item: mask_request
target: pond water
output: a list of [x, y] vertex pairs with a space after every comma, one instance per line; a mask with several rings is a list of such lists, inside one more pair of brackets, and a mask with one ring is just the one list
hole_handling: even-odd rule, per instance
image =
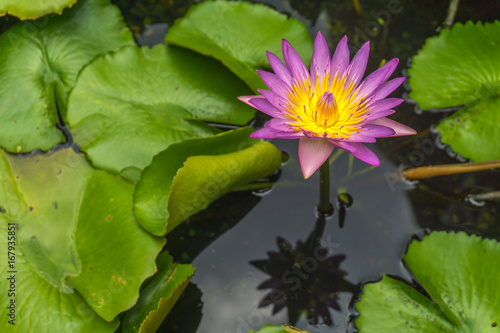
[[[303, 179], [298, 163], [297, 140], [276, 140], [271, 142], [289, 155], [281, 169], [266, 181], [274, 182], [271, 190], [235, 192], [226, 195], [169, 234], [167, 248], [177, 261], [192, 263], [196, 268], [195, 277], [158, 332], [199, 332], [203, 333], [242, 332], [259, 328], [266, 323], [278, 324], [289, 323], [312, 332], [353, 332], [354, 303], [366, 282], [379, 280], [383, 274], [391, 274], [413, 284], [411, 275], [400, 260], [412, 238], [420, 237], [431, 230], [461, 230], [490, 238], [500, 239], [500, 203], [491, 201], [482, 206], [475, 206], [465, 201], [466, 194], [500, 188], [500, 172], [492, 171], [432, 178], [410, 183], [398, 179], [398, 172], [404, 167], [457, 163], [465, 160], [441, 144], [433, 127], [451, 112], [420, 112], [408, 97], [407, 102], [398, 107], [393, 118], [417, 130], [417, 136], [382, 139], [370, 146], [381, 159], [381, 167], [374, 168], [343, 153], [336, 155], [331, 167], [331, 196], [335, 206], [335, 213], [324, 221], [317, 219], [315, 208], [319, 200], [318, 173], [307, 180]], [[358, 1], [278, 1], [268, 2], [280, 11], [298, 18], [308, 26], [313, 36], [321, 29], [332, 49], [342, 35], [347, 34], [353, 51], [368, 38], [371, 42], [372, 50], [368, 71], [377, 68], [382, 59], [397, 57], [401, 60], [395, 75], [405, 74], [411, 58], [423, 44], [426, 38], [434, 35], [446, 16], [448, 2], [380, 0], [363, 1], [357, 11]], [[460, 3], [456, 21], [477, 20], [490, 21], [500, 17], [500, 6], [493, 2], [476, 2], [471, 0]], [[166, 31], [166, 25], [152, 27], [141, 40], [150, 44], [156, 34]], [[408, 87], [401, 87], [391, 96], [407, 96]], [[260, 127], [265, 119], [259, 114], [252, 125]], [[268, 296], [273, 287], [276, 292], [272, 305]], [[340, 199], [349, 197], [353, 201], [346, 204]], [[308, 261], [300, 271], [297, 263]]]

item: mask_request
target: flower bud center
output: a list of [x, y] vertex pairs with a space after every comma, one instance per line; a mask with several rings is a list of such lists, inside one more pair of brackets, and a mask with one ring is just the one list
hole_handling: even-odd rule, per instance
[[330, 92], [324, 92], [318, 99], [316, 105], [316, 120], [320, 126], [329, 126], [333, 124], [337, 121], [338, 115], [338, 107], [334, 95]]

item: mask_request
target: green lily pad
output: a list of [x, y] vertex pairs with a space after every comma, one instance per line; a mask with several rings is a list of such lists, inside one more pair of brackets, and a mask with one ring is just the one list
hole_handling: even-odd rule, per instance
[[186, 264], [181, 264], [173, 263], [171, 258], [167, 252], [163, 252], [157, 260], [164, 263], [158, 265], [159, 272], [153, 278], [151, 282], [141, 291], [141, 295], [135, 307], [128, 312], [122, 325], [122, 333], [135, 332], [139, 332], [143, 333], [156, 332], [158, 328], [180, 296], [189, 282], [195, 270], [193, 266]]
[[[82, 154], [77, 154], [71, 149], [61, 149], [47, 154], [22, 156], [4, 154], [0, 150], [3, 181], [0, 202], [6, 220], [19, 224], [18, 244], [30, 269], [49, 284], [65, 293], [72, 293], [74, 287], [88, 304], [105, 320], [112, 321], [118, 313], [132, 307], [137, 300], [141, 283], [155, 272], [155, 257], [164, 244], [164, 239], [153, 237], [142, 229], [132, 214], [134, 185], [117, 176], [90, 167]], [[35, 288], [31, 294], [38, 294]]]
[[[86, 168], [75, 168], [74, 159], [60, 158], [70, 156], [59, 152], [47, 159], [36, 156], [21, 157], [7, 155], [0, 149], [0, 204], [1, 208], [0, 219], [1, 228], [7, 232], [0, 240], [0, 253], [4, 258], [8, 258], [8, 251], [15, 254], [15, 258], [9, 264], [6, 260], [0, 267], [0, 271], [3, 277], [0, 282], [0, 287], [7, 291], [1, 294], [0, 301], [7, 306], [14, 298], [16, 311], [15, 326], [9, 323], [5, 317], [0, 323], [0, 331], [5, 332], [90, 332], [114, 332], [120, 323], [117, 319], [110, 323], [98, 316], [89, 306], [78, 292], [73, 292], [70, 286], [63, 285], [63, 275], [79, 269], [78, 261], [73, 243], [64, 236], [71, 237], [69, 230], [74, 228], [71, 211], [75, 205], [70, 202], [75, 197], [66, 191], [68, 183], [74, 179], [75, 174], [80, 175]], [[41, 192], [37, 179], [30, 172], [36, 166], [38, 174], [44, 181], [46, 193]], [[6, 278], [15, 275], [15, 287], [11, 288], [10, 281]], [[45, 196], [45, 202], [31, 195], [38, 190], [39, 196]], [[46, 173], [56, 174], [64, 169], [65, 175], [59, 174], [60, 178], [55, 178]], [[73, 189], [79, 189], [79, 183], [73, 182]], [[8, 289], [15, 289], [11, 295], [7, 294]], [[63, 176], [67, 180], [58, 182]], [[70, 196], [65, 200], [64, 195]], [[67, 219], [62, 218], [64, 213]]]
[[69, 99], [67, 119], [76, 143], [85, 151], [94, 165], [133, 178], [129, 173], [132, 168], [138, 172], [151, 162], [152, 157], [172, 144], [190, 138], [211, 135], [219, 131], [202, 121], [209, 121], [242, 125], [249, 121], [254, 115], [254, 110], [238, 101], [235, 97], [249, 92], [248, 88], [234, 75], [214, 60], [174, 46], [157, 45], [153, 48], [126, 47], [115, 53], [98, 58], [83, 70]]
[[444, 108], [464, 105], [465, 107], [454, 114], [452, 119], [447, 119], [436, 128], [440, 131], [442, 142], [450, 145], [453, 150], [475, 161], [482, 161], [500, 158], [498, 146], [492, 139], [500, 132], [500, 123], [496, 120], [499, 109], [500, 81], [500, 67], [497, 62], [500, 57], [500, 20], [492, 23], [476, 23], [468, 22], [464, 25], [459, 23], [455, 24], [451, 29], [444, 29], [439, 36], [429, 38], [421, 51], [414, 57], [412, 65], [408, 72], [410, 76], [409, 81], [411, 89], [409, 96], [417, 102], [421, 109], [431, 109]]
[[[48, 150], [57, 143], [65, 141], [65, 137], [55, 125], [59, 123], [58, 112], [65, 113], [67, 95], [75, 83], [76, 77], [81, 68], [97, 55], [119, 48], [124, 45], [134, 43], [131, 34], [124, 24], [118, 9], [106, 0], [82, 0], [72, 8], [65, 11], [64, 15], [47, 17], [35, 22], [27, 21], [17, 23], [0, 36], [0, 62], [2, 66], [0, 73], [0, 117], [0, 146], [11, 152], [26, 152], [36, 149]], [[48, 3], [57, 3], [54, 1], [44, 1]]]
[[464, 107], [445, 119], [436, 127], [441, 135], [441, 141], [451, 146], [454, 151], [477, 162], [495, 159], [500, 159], [500, 141], [494, 138], [500, 138], [500, 98], [496, 97], [481, 101], [470, 106]]
[[259, 140], [248, 138], [253, 129], [246, 127], [241, 129], [223, 133], [215, 136], [188, 140], [171, 146], [156, 156], [151, 164], [145, 168], [137, 185], [134, 197], [135, 206], [134, 212], [139, 222], [144, 229], [155, 235], [163, 235], [170, 231], [191, 215], [206, 208], [211, 202], [236, 187], [266, 176], [279, 167], [281, 163], [281, 152], [272, 144]]
[[309, 65], [312, 54], [312, 40], [305, 26], [297, 20], [280, 13], [262, 4], [253, 4], [248, 2], [230, 1], [206, 1], [193, 6], [184, 17], [177, 20], [167, 33], [166, 42], [182, 46], [203, 54], [212, 56], [219, 60], [243, 80], [255, 91], [259, 88], [267, 88], [255, 70], [269, 67], [266, 51], [270, 51], [281, 57], [281, 38], [287, 39], [302, 57], [305, 63]]
[[60, 0], [56, 1], [36, 0], [4, 0], [0, 2], [0, 16], [3, 16], [7, 14], [18, 17], [22, 20], [31, 19], [35, 19], [50, 13], [54, 13], [61, 14], [64, 8], [73, 6], [78, 0]]
[[[0, 213], [0, 224], [6, 235], [0, 238], [0, 255], [5, 259], [0, 268], [1, 279], [0, 280], [0, 288], [5, 291], [1, 293], [0, 300], [4, 307], [2, 319], [0, 323], [0, 331], [17, 333], [34, 332], [65, 332], [86, 333], [90, 332], [107, 333], [115, 332], [119, 324], [118, 319], [108, 322], [98, 316], [85, 301], [78, 292], [69, 294], [60, 291], [35, 272], [26, 261], [26, 258], [18, 247], [19, 243], [18, 232], [15, 227], [4, 214]], [[16, 230], [14, 238], [16, 243], [15, 250], [15, 263], [11, 266], [7, 264], [9, 241], [7, 235], [10, 230]], [[13, 307], [15, 307], [15, 317], [10, 317], [10, 309], [6, 309], [11, 303], [14, 299]], [[8, 278], [15, 275], [14, 289]], [[12, 323], [7, 322], [13, 319]]]
[[457, 106], [488, 98], [500, 92], [500, 67], [497, 62], [500, 57], [500, 20], [492, 23], [473, 23], [469, 21], [465, 24], [457, 23], [450, 29], [443, 29], [439, 36], [428, 38], [424, 46], [414, 58], [411, 67], [408, 71], [411, 90], [409, 97], [416, 101], [421, 109], [433, 109]]
[[[40, 155], [26, 156], [9, 155], [0, 151], [2, 158], [2, 171], [4, 188], [9, 187], [2, 194], [0, 202], [10, 220], [20, 224], [19, 239], [25, 257], [32, 269], [54, 286], [67, 293], [72, 291], [65, 281], [67, 277], [79, 274], [81, 267], [74, 241], [77, 220], [81, 194], [87, 182], [83, 181], [92, 171], [81, 156], [69, 154], [68, 150], [62, 151], [45, 156]], [[69, 158], [77, 167], [67, 168]], [[7, 195], [10, 189], [14, 190], [17, 196]], [[16, 207], [13, 212], [9, 207]]]
[[498, 286], [498, 277], [499, 271], [497, 263], [500, 259], [500, 243], [494, 240], [483, 239], [475, 235], [469, 236], [463, 232], [457, 233], [433, 232], [421, 241], [413, 241], [404, 257], [409, 268], [417, 280], [428, 294], [430, 299], [420, 293], [405, 283], [386, 276], [380, 282], [367, 284], [361, 298], [356, 307], [360, 314], [355, 323], [360, 332], [437, 332], [465, 332], [476, 333], [496, 332], [500, 323], [500, 290]]
[[304, 330], [300, 330], [292, 326], [288, 325], [281, 325], [277, 326], [269, 324], [265, 324], [265, 325], [261, 327], [261, 329], [257, 331], [251, 330], [250, 329], [249, 333], [308, 333], [310, 332]]

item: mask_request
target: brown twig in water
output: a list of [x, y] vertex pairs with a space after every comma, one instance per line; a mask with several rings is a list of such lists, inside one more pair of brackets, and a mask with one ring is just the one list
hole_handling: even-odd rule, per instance
[[445, 21], [444, 28], [450, 28], [452, 25], [454, 21], [456, 13], [458, 8], [459, 2], [459, 0], [451, 0], [448, 9], [447, 16]]
[[481, 162], [473, 163], [464, 163], [445, 165], [419, 167], [405, 170], [402, 172], [405, 179], [408, 180], [416, 180], [425, 178], [429, 178], [439, 176], [463, 173], [481, 171], [497, 168], [500, 168], [500, 160], [494, 160], [492, 161]]
[[470, 194], [469, 193], [468, 198], [476, 201], [493, 200], [500, 200], [500, 191], [493, 191], [495, 192], [491, 192], [476, 194]]
[[362, 11], [361, 6], [359, 2], [359, 0], [353, 0], [353, 4], [356, 12], [358, 15], [361, 15]]

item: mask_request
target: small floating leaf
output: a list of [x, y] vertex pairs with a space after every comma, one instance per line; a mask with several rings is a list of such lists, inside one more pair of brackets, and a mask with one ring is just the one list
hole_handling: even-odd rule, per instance
[[312, 40], [305, 26], [295, 18], [288, 18], [284, 15], [262, 4], [253, 4], [248, 2], [230, 1], [206, 1], [198, 4], [190, 9], [185, 17], [178, 19], [166, 34], [166, 42], [182, 46], [203, 54], [212, 56], [219, 60], [249, 85], [253, 89], [266, 88], [256, 70], [269, 67], [266, 52], [269, 51], [281, 57], [281, 39], [285, 38], [293, 45], [306, 63], [310, 62], [312, 54]]
[[174, 228], [191, 215], [205, 208], [213, 201], [232, 189], [236, 187], [266, 176], [279, 167], [281, 163], [281, 152], [270, 143], [248, 138], [253, 129], [247, 127], [240, 129], [205, 138], [192, 139], [173, 145], [154, 157], [153, 161], [143, 172], [140, 180], [136, 187], [134, 212], [141, 225], [148, 231], [155, 235], [163, 235]]
[[457, 233], [433, 232], [421, 241], [413, 241], [404, 257], [409, 268], [417, 280], [429, 295], [430, 299], [420, 293], [405, 283], [386, 276], [379, 282], [365, 285], [361, 300], [357, 303], [356, 308], [360, 314], [355, 323], [360, 333], [385, 332], [457, 332], [496, 332], [493, 323], [500, 322], [500, 290], [498, 286], [498, 277], [499, 271], [497, 263], [500, 259], [500, 243], [494, 240], [483, 239], [475, 235], [469, 236], [463, 232]]

